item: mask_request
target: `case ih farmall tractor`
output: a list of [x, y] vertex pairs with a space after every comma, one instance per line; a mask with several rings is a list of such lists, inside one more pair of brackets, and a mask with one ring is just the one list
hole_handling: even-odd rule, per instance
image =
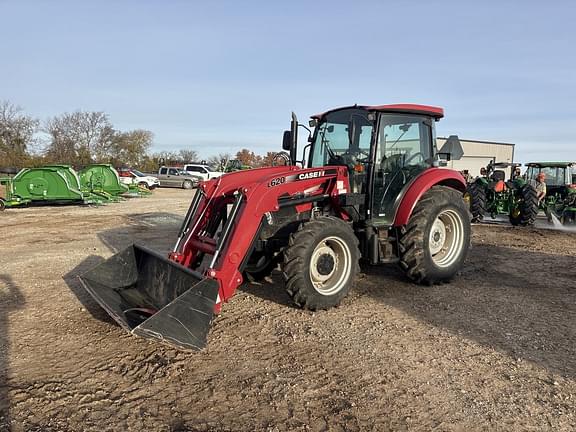
[[435, 150], [435, 122], [444, 116], [441, 107], [407, 105], [355, 106], [336, 109], [312, 117], [313, 135], [309, 137], [308, 162], [297, 161], [297, 120], [293, 114], [291, 130], [285, 132], [283, 148], [289, 152], [289, 165], [235, 172], [201, 183], [186, 215], [174, 248], [167, 258], [143, 247], [135, 245], [117, 254], [81, 277], [83, 285], [123, 328], [137, 335], [158, 339], [184, 348], [200, 349], [204, 346], [214, 313], [219, 313], [223, 303], [230, 299], [248, 274], [263, 275], [280, 262], [288, 294], [298, 306], [311, 310], [326, 309], [338, 305], [351, 289], [361, 260], [371, 264], [397, 263], [411, 281], [427, 285], [450, 281], [461, 268], [468, 252], [470, 237], [469, 211], [462, 197], [467, 185], [459, 172], [440, 168], [442, 155]]
[[498, 215], [508, 215], [510, 223], [515, 226], [526, 226], [534, 224], [538, 211], [538, 202], [536, 190], [520, 176], [514, 175], [507, 182], [504, 168], [511, 169], [513, 174], [520, 165], [506, 162], [492, 162], [486, 168], [485, 175], [477, 177], [468, 187], [464, 197], [469, 204], [473, 222], [480, 222], [487, 213], [494, 219]]

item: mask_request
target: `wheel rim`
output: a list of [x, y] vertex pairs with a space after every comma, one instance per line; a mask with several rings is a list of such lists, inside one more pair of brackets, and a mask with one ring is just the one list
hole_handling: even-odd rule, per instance
[[459, 214], [455, 210], [449, 209], [441, 212], [437, 217], [432, 225], [429, 236], [429, 249], [432, 259], [436, 266], [444, 268], [449, 266], [459, 259], [464, 243], [464, 224]]
[[340, 291], [346, 284], [350, 275], [351, 269], [351, 253], [350, 249], [346, 243], [338, 237], [327, 237], [317, 244], [311, 256], [309, 273], [312, 284], [315, 290], [322, 295], [332, 295]]

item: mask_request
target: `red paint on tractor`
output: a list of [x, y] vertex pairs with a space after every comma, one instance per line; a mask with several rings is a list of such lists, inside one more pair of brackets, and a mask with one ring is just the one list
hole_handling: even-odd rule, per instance
[[337, 108], [318, 114], [310, 116], [311, 118], [320, 119], [324, 117], [327, 113], [349, 108], [355, 108], [364, 109], [368, 111], [390, 112], [423, 114], [432, 116], [437, 120], [442, 118], [444, 115], [444, 110], [440, 107], [416, 104], [389, 104], [387, 105], [361, 106], [353, 106]]
[[394, 226], [402, 226], [407, 224], [409, 219], [416, 204], [425, 192], [434, 186], [439, 185], [445, 185], [464, 192], [466, 188], [466, 182], [464, 178], [459, 172], [452, 170], [437, 168], [429, 168], [417, 177], [411, 185], [401, 201], [395, 217]]
[[[230, 235], [213, 267], [207, 270], [205, 276], [217, 280], [219, 287], [219, 298], [215, 312], [219, 312], [222, 304], [234, 295], [236, 289], [243, 281], [243, 277], [236, 264], [247, 255], [260, 225], [263, 214], [278, 211], [280, 198], [320, 197], [327, 195], [334, 199], [334, 206], [337, 207], [337, 180], [342, 181], [349, 190], [347, 167], [341, 166], [303, 169], [293, 166], [282, 166], [235, 172], [201, 183], [200, 190], [204, 196], [194, 218], [189, 222], [190, 230], [182, 240], [177, 250], [170, 254], [170, 259], [190, 268], [201, 252], [215, 253], [218, 245], [208, 243], [202, 233], [209, 224], [211, 219], [217, 217], [218, 209], [233, 202], [238, 193], [243, 195], [242, 203]], [[295, 207], [298, 212], [311, 210], [311, 203], [303, 203]], [[312, 191], [305, 196], [302, 191]]]

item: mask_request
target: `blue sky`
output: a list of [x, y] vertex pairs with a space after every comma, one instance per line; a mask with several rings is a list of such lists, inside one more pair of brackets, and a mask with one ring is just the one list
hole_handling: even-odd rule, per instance
[[332, 107], [354, 104], [419, 103], [443, 106], [447, 117], [437, 125], [438, 135], [458, 134], [462, 138], [516, 143], [516, 159], [576, 159], [576, 2], [566, 1], [341, 1], [116, 1], [0, 1], [1, 26], [0, 99], [8, 99], [41, 119], [78, 109], [106, 111], [117, 129], [145, 128], [155, 133], [154, 151], [193, 148], [204, 157], [220, 152], [234, 152], [245, 146], [259, 153], [280, 150], [282, 131], [287, 127], [292, 109], [303, 119]]

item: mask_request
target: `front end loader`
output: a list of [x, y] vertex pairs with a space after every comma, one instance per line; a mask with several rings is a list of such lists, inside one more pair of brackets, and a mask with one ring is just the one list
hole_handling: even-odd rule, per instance
[[463, 266], [470, 242], [470, 218], [463, 196], [467, 183], [459, 172], [440, 168], [451, 155], [437, 152], [434, 125], [444, 115], [441, 108], [418, 105], [350, 106], [329, 111], [312, 117], [308, 161], [297, 160], [297, 132], [300, 125], [293, 114], [290, 131], [285, 131], [283, 145], [289, 165], [235, 172], [201, 183], [187, 212], [174, 247], [167, 258], [136, 244], [119, 253], [80, 277], [82, 284], [122, 327], [134, 334], [162, 341], [183, 348], [197, 350], [204, 348], [213, 317], [247, 278], [259, 278], [280, 266], [286, 282], [286, 292], [298, 306], [311, 310], [327, 309], [338, 305], [351, 289], [361, 260], [369, 264], [396, 263], [413, 282], [428, 285], [450, 281]]

